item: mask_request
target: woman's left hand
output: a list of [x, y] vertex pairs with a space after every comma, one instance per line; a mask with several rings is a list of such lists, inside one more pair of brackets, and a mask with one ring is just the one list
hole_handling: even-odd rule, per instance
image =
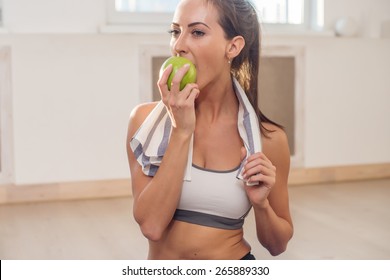
[[[272, 163], [262, 152], [258, 152], [249, 156], [246, 160], [242, 174], [246, 183], [245, 189], [250, 200], [253, 206], [263, 207], [267, 200], [269, 194], [275, 184], [276, 178], [276, 167]], [[257, 185], [252, 185], [252, 184], [257, 182]], [[246, 154], [245, 147], [244, 149]], [[250, 183], [251, 185], [247, 185]]]

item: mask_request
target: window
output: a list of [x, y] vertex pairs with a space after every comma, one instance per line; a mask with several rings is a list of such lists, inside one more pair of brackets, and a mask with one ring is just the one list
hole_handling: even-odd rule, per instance
[[[273, 26], [292, 26], [309, 29], [323, 26], [323, 17], [324, 9], [323, 4], [324, 0], [252, 0], [258, 12], [260, 19], [263, 24]], [[173, 11], [180, 0], [107, 0], [109, 3], [109, 23], [116, 24], [123, 24], [127, 23], [138, 24], [169, 24], [171, 20]]]
[[130, 12], [165, 12], [169, 13], [173, 12], [175, 8], [179, 1], [179, 0], [143, 0], [115, 0], [115, 8], [117, 11]]
[[261, 18], [263, 22], [277, 24], [275, 23], [284, 24], [302, 24], [304, 21], [304, 0], [259, 0], [254, 2]]

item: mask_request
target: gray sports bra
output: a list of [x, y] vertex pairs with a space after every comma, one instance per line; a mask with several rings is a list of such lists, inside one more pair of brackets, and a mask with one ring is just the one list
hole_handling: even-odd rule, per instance
[[238, 229], [242, 228], [246, 216], [251, 209], [251, 205], [244, 189], [244, 182], [236, 178], [238, 167], [236, 169], [227, 171], [215, 171], [201, 168], [194, 165], [192, 167], [192, 177], [191, 181], [184, 181], [180, 201], [173, 218], [177, 220], [200, 225], [224, 229]]

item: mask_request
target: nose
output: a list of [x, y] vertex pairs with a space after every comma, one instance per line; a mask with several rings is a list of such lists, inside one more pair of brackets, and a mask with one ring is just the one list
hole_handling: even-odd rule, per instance
[[188, 49], [185, 36], [183, 35], [185, 34], [180, 34], [180, 36], [174, 39], [173, 44], [173, 50], [176, 56], [182, 56], [188, 53]]

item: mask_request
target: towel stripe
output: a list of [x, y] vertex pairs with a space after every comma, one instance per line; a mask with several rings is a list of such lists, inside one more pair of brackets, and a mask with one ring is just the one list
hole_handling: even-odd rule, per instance
[[165, 121], [163, 137], [162, 136], [162, 140], [158, 148], [157, 154], [160, 156], [164, 155], [166, 149], [168, 145], [169, 140], [172, 127], [171, 119], [168, 116]]

